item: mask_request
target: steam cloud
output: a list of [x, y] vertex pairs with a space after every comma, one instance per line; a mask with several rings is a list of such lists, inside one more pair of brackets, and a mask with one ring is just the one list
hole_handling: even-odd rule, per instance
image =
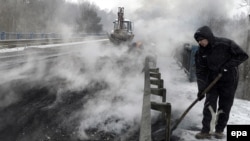
[[[109, 132], [113, 132], [120, 134], [125, 129], [139, 126], [140, 120], [144, 79], [141, 70], [143, 67], [144, 55], [139, 56], [127, 54], [127, 47], [108, 47], [98, 44], [91, 44], [91, 46], [83, 46], [79, 53], [69, 57], [61, 58], [50, 70], [49, 76], [44, 77], [44, 72], [46, 69], [41, 62], [39, 65], [30, 63], [22, 68], [6, 72], [1, 77], [2, 83], [19, 78], [36, 79], [47, 79], [59, 76], [68, 82], [66, 87], [57, 92], [57, 100], [61, 100], [60, 96], [63, 91], [71, 90], [79, 91], [90, 85], [91, 80], [105, 83], [108, 87], [92, 95], [79, 111], [73, 112], [71, 119], [69, 121], [77, 118], [81, 119], [78, 134], [80, 138], [84, 139], [88, 138], [85, 132], [86, 129], [95, 128]], [[203, 1], [196, 0], [188, 1], [173, 1], [169, 0], [159, 1], [161, 0], [151, 1], [141, 0], [136, 2], [137, 6], [130, 6], [136, 3], [132, 0], [123, 3], [125, 8], [125, 17], [130, 19], [134, 22], [135, 28], [135, 41], [141, 41], [145, 43], [145, 50], [154, 50], [160, 61], [158, 65], [160, 68], [166, 68], [165, 62], [168, 56], [171, 56], [173, 52], [177, 47], [181, 47], [184, 42], [194, 42], [193, 37], [193, 32], [200, 26], [206, 23], [208, 17], [212, 15], [230, 17], [230, 12], [235, 6], [233, 0], [215, 1], [217, 0]], [[7, 97], [1, 98], [1, 107], [5, 107], [18, 100], [17, 94], [12, 94]], [[25, 73], [33, 66], [37, 66], [40, 73], [34, 78], [29, 78]], [[170, 90], [169, 99], [172, 104], [176, 105], [183, 102], [175, 101], [171, 93], [176, 87], [169, 82], [165, 81], [166, 88], [173, 86]], [[69, 32], [71, 28], [60, 25], [65, 32]], [[167, 77], [174, 76], [175, 72], [170, 73]], [[117, 8], [113, 11], [116, 13]]]

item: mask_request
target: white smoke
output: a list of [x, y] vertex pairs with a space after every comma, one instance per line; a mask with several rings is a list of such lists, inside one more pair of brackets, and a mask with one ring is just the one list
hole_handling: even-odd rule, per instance
[[232, 0], [214, 1], [216, 0], [202, 2], [198, 0], [188, 1], [174, 1], [169, 0], [165, 1], [153, 1], [149, 2], [144, 0], [141, 8], [136, 10], [132, 17], [135, 23], [135, 33], [137, 38], [141, 38], [154, 41], [158, 44], [157, 49], [163, 54], [170, 54], [176, 48], [182, 46], [182, 44], [188, 42], [195, 43], [193, 38], [193, 34], [198, 27], [209, 24], [209, 18], [214, 17], [230, 17], [231, 10], [235, 9], [235, 4]]
[[[73, 120], [77, 118], [81, 119], [79, 127], [79, 135], [83, 140], [89, 137], [85, 134], [86, 129], [95, 128], [109, 132], [113, 132], [120, 134], [124, 130], [134, 126], [138, 127], [140, 120], [143, 92], [144, 76], [141, 72], [143, 66], [144, 56], [136, 56], [127, 54], [127, 47], [116, 47], [108, 45], [98, 44], [82, 45], [82, 48], [76, 53], [59, 58], [52, 68], [49, 69], [49, 75], [46, 76], [46, 68], [42, 62], [38, 64], [33, 62], [31, 64], [17, 70], [6, 72], [5, 76], [0, 77], [5, 79], [12, 80], [6, 76], [15, 78], [41, 79], [50, 79], [54, 77], [60, 77], [67, 81], [66, 87], [58, 90], [57, 96], [57, 100], [61, 100], [60, 97], [63, 91], [72, 90], [79, 91], [84, 89], [89, 86], [92, 81], [108, 84], [107, 89], [100, 90], [89, 98], [80, 111], [73, 112], [71, 119], [66, 120]], [[182, 43], [190, 42], [194, 42], [193, 34], [196, 29], [206, 23], [208, 17], [212, 15], [221, 16], [230, 16], [230, 11], [234, 6], [233, 0], [215, 1], [217, 0], [203, 1], [196, 0], [188, 1], [155, 0], [151, 1], [141, 0], [137, 1], [130, 0], [116, 2], [116, 7], [112, 11], [116, 14], [118, 6], [125, 6], [125, 18], [129, 18], [134, 22], [135, 30], [135, 41], [142, 41], [145, 45], [145, 50], [154, 50], [157, 56], [165, 59], [165, 56], [171, 56], [175, 48], [182, 47]], [[31, 67], [29, 66], [36, 66], [39, 73], [35, 78], [31, 78], [25, 74]], [[165, 79], [165, 87], [174, 86], [177, 90], [178, 87]], [[170, 66], [164, 66], [164, 60], [157, 67], [172, 67]], [[171, 72], [170, 76], [174, 77], [175, 72]], [[0, 106], [5, 106], [11, 103], [8, 102]], [[62, 31], [70, 31], [70, 27]], [[177, 101], [174, 105], [181, 103]], [[10, 102], [9, 98], [5, 98]], [[59, 26], [64, 27], [64, 25]]]

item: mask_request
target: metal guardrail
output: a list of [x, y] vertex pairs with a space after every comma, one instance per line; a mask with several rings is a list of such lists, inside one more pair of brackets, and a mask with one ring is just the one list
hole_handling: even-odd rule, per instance
[[65, 37], [76, 38], [80, 38], [90, 36], [103, 36], [107, 34], [105, 33], [82, 33], [67, 35], [56, 33], [26, 33], [10, 32], [6, 32], [0, 31], [0, 40], [12, 40], [29, 39], [48, 39], [61, 38]]
[[[3, 48], [10, 48], [21, 47], [21, 46], [23, 47], [35, 45], [39, 45], [54, 44], [62, 43], [79, 42], [84, 41], [88, 38], [86, 37], [83, 37], [79, 38], [62, 38], [46, 39], [27, 39], [11, 40], [0, 40], [0, 49]], [[106, 38], [106, 36], [98, 36], [98, 38]]]
[[194, 45], [186, 43], [186, 44], [183, 45], [183, 48], [180, 48], [180, 49], [176, 51], [175, 57], [179, 63], [183, 68], [185, 72], [188, 76], [189, 81], [192, 82], [196, 81], [196, 77], [195, 72], [196, 74], [195, 67], [195, 54], [198, 49], [198, 46], [196, 45]]
[[[166, 89], [162, 87], [164, 87], [164, 82], [161, 78], [161, 74], [159, 72], [159, 68], [155, 68], [156, 66], [156, 61], [149, 57], [146, 57], [145, 62], [144, 71], [145, 75], [144, 92], [143, 100], [142, 113], [140, 129], [140, 134], [139, 141], [150, 141], [152, 140], [151, 131], [151, 109], [156, 110], [162, 112], [163, 117], [166, 122], [165, 135], [165, 137], [166, 141], [170, 141], [171, 128], [171, 122], [170, 124], [171, 116], [171, 105], [170, 103], [166, 103]], [[155, 102], [151, 102], [151, 94], [157, 95], [162, 97], [162, 101], [161, 103]], [[155, 85], [159, 87], [157, 88], [151, 88], [151, 85]], [[148, 64], [152, 61], [154, 65], [152, 67]]]
[[75, 42], [80, 41], [88, 37], [95, 37], [99, 38], [102, 37], [107, 36], [106, 33], [82, 33], [67, 35], [55, 33], [26, 33], [6, 32], [1, 32], [0, 30], [0, 49], [3, 48], [11, 48], [23, 46], [40, 45], [52, 44], [59, 43]]

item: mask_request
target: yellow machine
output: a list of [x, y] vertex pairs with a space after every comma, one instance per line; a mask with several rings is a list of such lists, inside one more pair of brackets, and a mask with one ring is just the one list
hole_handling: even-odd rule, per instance
[[134, 37], [132, 23], [129, 19], [124, 19], [124, 8], [122, 7], [118, 7], [118, 19], [117, 19], [113, 22], [114, 24], [114, 28], [108, 36], [109, 36], [109, 40], [113, 43], [118, 45], [122, 43], [130, 43], [133, 39]]

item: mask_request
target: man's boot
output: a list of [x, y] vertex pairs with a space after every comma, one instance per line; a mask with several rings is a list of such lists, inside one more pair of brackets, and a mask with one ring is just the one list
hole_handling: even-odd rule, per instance
[[210, 134], [206, 132], [200, 132], [196, 134], [195, 137], [197, 139], [211, 139], [211, 134]]
[[216, 132], [215, 131], [214, 136], [216, 139], [221, 139], [225, 138], [225, 134], [222, 133], [224, 132]]

